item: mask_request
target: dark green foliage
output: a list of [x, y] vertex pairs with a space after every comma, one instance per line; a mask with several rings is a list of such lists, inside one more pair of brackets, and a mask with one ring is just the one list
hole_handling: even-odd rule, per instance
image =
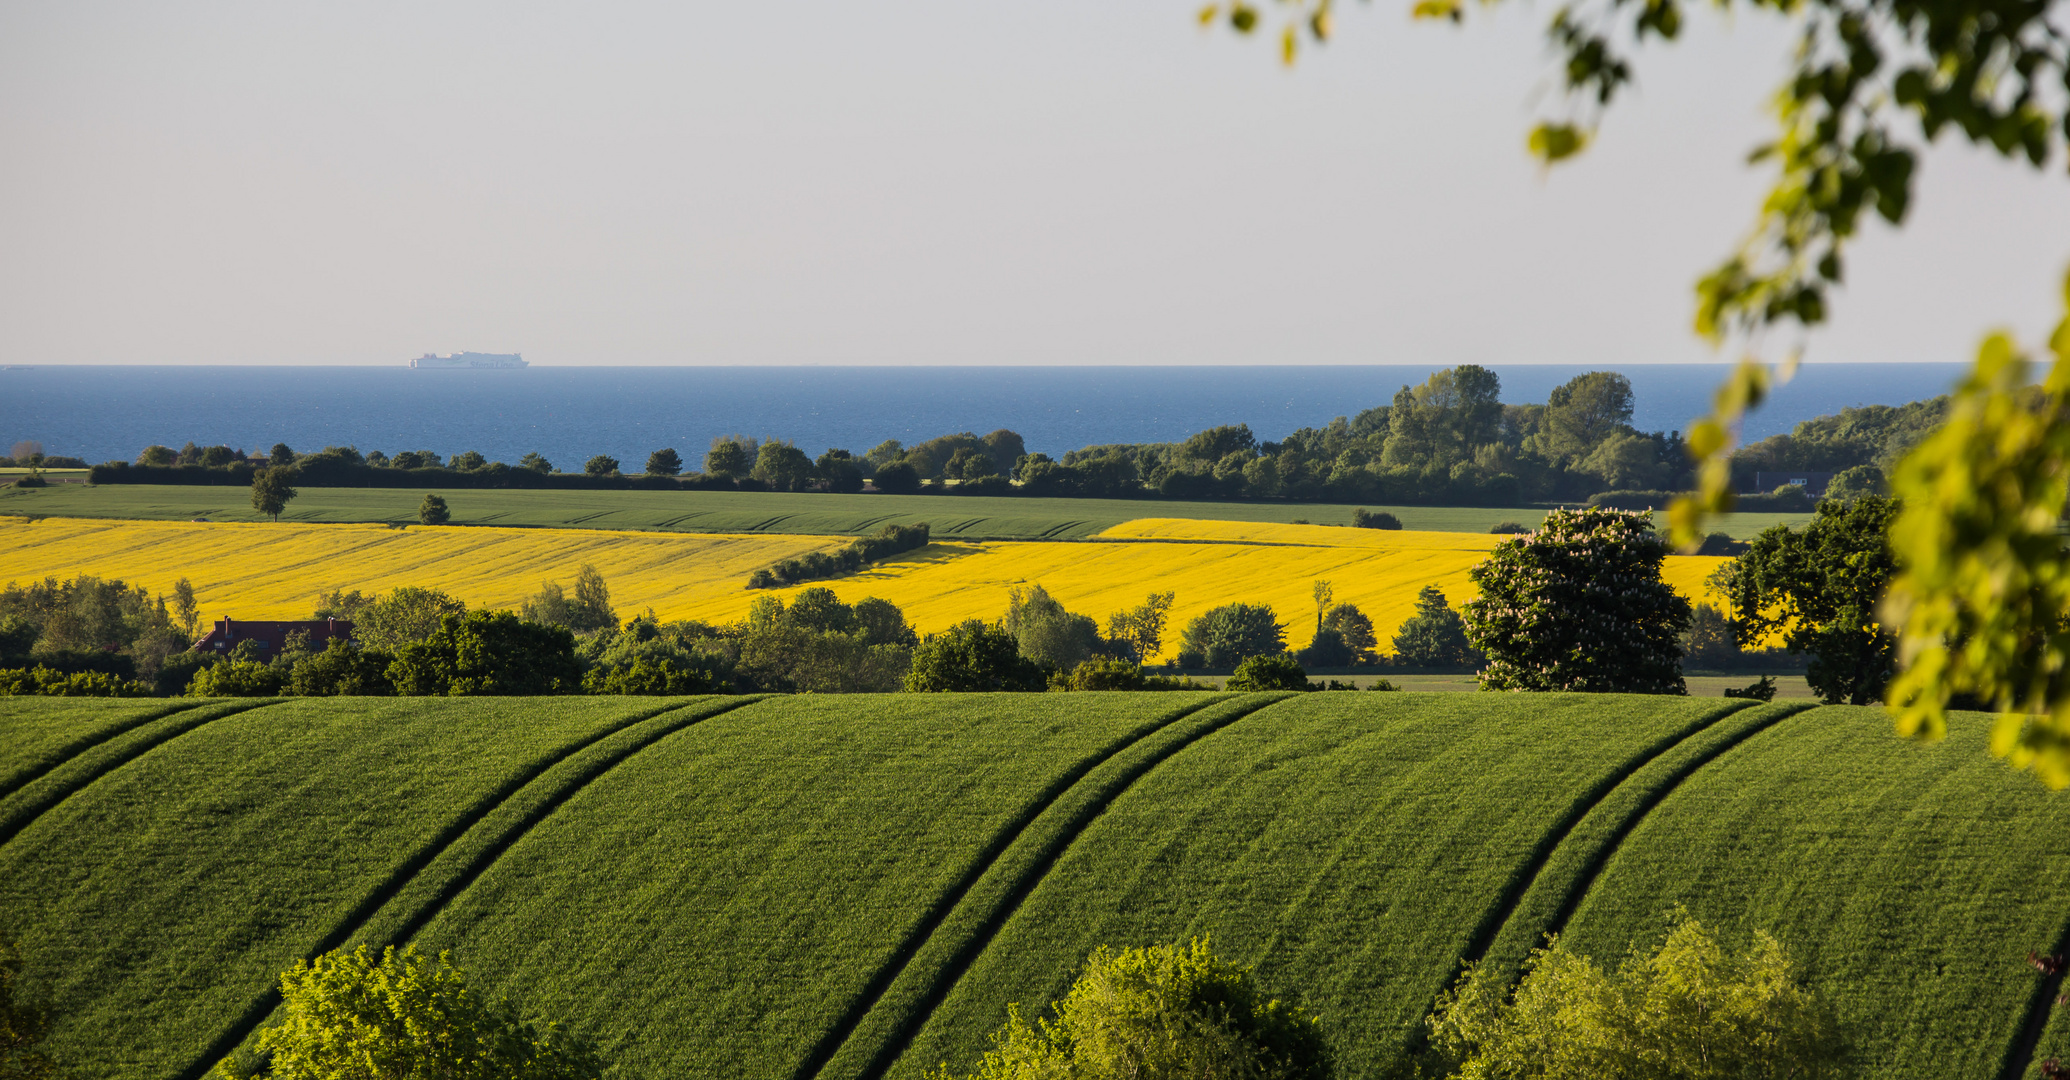
[[1000, 626], [1016, 639], [1021, 656], [1047, 669], [1058, 671], [1072, 670], [1101, 650], [1103, 645], [1097, 625], [1090, 617], [1069, 612], [1037, 583], [1024, 591], [1017, 587], [1009, 591], [1009, 606]]
[[162, 662], [186, 649], [189, 639], [174, 628], [168, 606], [140, 586], [84, 575], [67, 581], [50, 578], [24, 586], [11, 582], [0, 593], [0, 667], [28, 669], [42, 667], [57, 673], [96, 672], [128, 679], [140, 677], [151, 681]]
[[45, 1080], [56, 1075], [57, 1065], [39, 1047], [48, 1033], [51, 1021], [46, 1012], [26, 1000], [19, 985], [20, 958], [14, 944], [0, 938], [0, 1080]]
[[1351, 523], [1353, 527], [1388, 530], [1402, 530], [1402, 523], [1396, 515], [1386, 511], [1370, 512], [1363, 508], [1355, 508], [1352, 513]]
[[713, 477], [730, 480], [745, 476], [753, 466], [751, 443], [738, 437], [726, 437], [713, 440], [706, 457], [704, 472]]
[[1683, 647], [1686, 663], [1697, 668], [1718, 668], [1733, 665], [1742, 658], [1737, 630], [1726, 616], [1709, 604], [1698, 604], [1692, 610], [1689, 626], [1683, 637]]
[[1526, 534], [1532, 531], [1529, 527], [1515, 521], [1504, 521], [1490, 527], [1488, 532], [1497, 535], [1519, 535]]
[[1680, 636], [1690, 621], [1690, 605], [1660, 578], [1668, 550], [1645, 513], [1589, 508], [1551, 511], [1538, 532], [1503, 543], [1469, 575], [1482, 594], [1464, 606], [1467, 638], [1488, 660], [1480, 675], [1482, 689], [1683, 694]]
[[774, 491], [803, 491], [812, 480], [814, 473], [812, 462], [802, 451], [787, 443], [771, 440], [761, 444], [750, 476]]
[[519, 468], [539, 474], [547, 474], [553, 472], [553, 467], [550, 461], [536, 452], [529, 452], [520, 459]]
[[1895, 407], [1878, 405], [1843, 408], [1839, 413], [1799, 422], [1790, 434], [1778, 434], [1741, 448], [1731, 456], [1734, 480], [1744, 488], [1758, 471], [1776, 472], [1794, 470], [1844, 473], [1857, 466], [1873, 466], [1880, 473], [1943, 422], [1952, 399], [1944, 395]]
[[1231, 691], [1306, 691], [1312, 688], [1301, 665], [1291, 655], [1279, 654], [1251, 656], [1239, 663], [1231, 677], [1225, 683], [1224, 688]]
[[1350, 656], [1350, 663], [1357, 665], [1371, 664], [1378, 660], [1375, 651], [1378, 642], [1370, 618], [1353, 604], [1338, 604], [1328, 610], [1323, 620], [1323, 629], [1335, 632], [1342, 640]]
[[[467, 976], [452, 966], [448, 952], [429, 962], [412, 945], [399, 953], [392, 945], [377, 956], [363, 945], [352, 951], [340, 949], [295, 966], [281, 975], [284, 1021], [260, 1034], [259, 1047], [271, 1064], [267, 1075], [282, 1080], [362, 1080], [371, 1075], [449, 1080], [596, 1080], [604, 1066], [589, 1047], [552, 1026], [530, 1024], [469, 988]], [[245, 1080], [219, 1073], [220, 1080]]]
[[583, 642], [577, 656], [585, 670], [582, 684], [587, 693], [655, 695], [722, 692], [731, 686], [735, 660], [702, 624], [663, 624], [644, 614], [620, 628], [606, 627]]
[[863, 489], [865, 481], [862, 461], [853, 457], [846, 449], [830, 449], [814, 463], [814, 473], [820, 484], [826, 491], [834, 493], [856, 493]]
[[879, 492], [891, 494], [914, 494], [920, 490], [921, 476], [909, 462], [897, 461], [878, 469], [871, 481]]
[[1238, 603], [1215, 608], [1194, 619], [1183, 631], [1180, 650], [1182, 657], [1194, 658], [1193, 664], [1181, 659], [1181, 667], [1232, 668], [1250, 657], [1275, 655], [1285, 651], [1284, 629], [1269, 606]]
[[1061, 672], [1051, 675], [1049, 685], [1052, 690], [1071, 691], [1129, 691], [1145, 689], [1146, 679], [1140, 664], [1127, 660], [1103, 658], [1091, 658], [1081, 662], [1067, 673]]
[[581, 686], [581, 672], [575, 660], [573, 638], [567, 629], [523, 621], [509, 611], [478, 612], [444, 616], [439, 629], [424, 640], [398, 649], [387, 673], [398, 695], [415, 696], [533, 695], [573, 692]]
[[1300, 650], [1296, 658], [1301, 666], [1319, 668], [1338, 668], [1351, 666], [1354, 661], [1354, 654], [1340, 631], [1326, 626], [1317, 632], [1309, 645]]
[[323, 652], [303, 658], [293, 664], [285, 691], [294, 696], [385, 696], [394, 692], [387, 672], [395, 657], [387, 653], [361, 649], [348, 637], [333, 637]]
[[958, 692], [1025, 691], [1043, 689], [1047, 682], [1040, 666], [1021, 656], [1017, 639], [1003, 628], [968, 619], [942, 633], [928, 635], [913, 652], [911, 670], [902, 683], [907, 692]]
[[1896, 665], [1896, 639], [1879, 622], [1876, 609], [1897, 569], [1886, 538], [1899, 509], [1894, 500], [1866, 494], [1848, 504], [1832, 499], [1820, 504], [1818, 515], [1802, 531], [1779, 525], [1764, 532], [1719, 576], [1741, 639], [1759, 640], [1780, 632], [1789, 651], [1810, 655], [1805, 678], [1827, 703], [1864, 704], [1880, 700]]
[[421, 524], [432, 526], [448, 524], [451, 516], [449, 508], [444, 498], [436, 494], [426, 494], [418, 509], [418, 517]]
[[1772, 701], [1777, 694], [1777, 684], [1772, 676], [1761, 676], [1755, 683], [1739, 688], [1728, 687], [1723, 692], [1723, 696], [1727, 698], [1755, 700], [1765, 702]]
[[330, 609], [351, 610], [355, 608], [353, 638], [364, 648], [394, 653], [411, 644], [427, 640], [438, 631], [446, 617], [466, 613], [465, 604], [442, 591], [414, 586], [401, 586], [375, 600], [361, 596], [356, 592], [342, 597], [335, 591], [319, 602], [319, 610]]
[[451, 459], [450, 467], [456, 470], [464, 472], [475, 472], [486, 468], [491, 464], [484, 455], [477, 451], [469, 451], [456, 455]]
[[1203, 937], [1188, 944], [1117, 950], [1102, 945], [1088, 958], [1069, 994], [1050, 1006], [1056, 1018], [1040, 1017], [1032, 1024], [1015, 1004], [973, 1080], [1048, 1080], [1055, 1077], [1125, 1077], [1134, 1080], [1192, 1080], [1224, 1077], [1263, 1080], [1325, 1080], [1333, 1074], [1331, 1057], [1318, 1019], [1267, 994], [1255, 982], [1250, 969], [1214, 955]]
[[654, 451], [647, 461], [644, 471], [646, 475], [675, 476], [681, 473], [683, 466], [682, 458], [672, 447]]
[[101, 672], [61, 672], [42, 666], [31, 668], [0, 669], [0, 696], [100, 697], [105, 698], [154, 696], [156, 690], [155, 685]]
[[737, 678], [756, 688], [827, 693], [885, 693], [899, 690], [911, 668], [914, 636], [896, 605], [870, 597], [851, 607], [830, 590], [822, 587], [803, 590], [789, 608], [773, 595], [757, 598], [745, 623], [726, 631], [738, 658]]
[[184, 695], [195, 674], [218, 660], [215, 654], [185, 651], [167, 657], [152, 677], [152, 684], [156, 693], [167, 696], [179, 696]]
[[612, 476], [618, 474], [620, 470], [620, 462], [616, 459], [609, 456], [600, 454], [592, 457], [585, 462], [584, 473], [589, 476], [598, 477]]
[[869, 564], [927, 546], [929, 539], [929, 524], [921, 523], [913, 525], [887, 524], [874, 535], [860, 538], [834, 553], [814, 552], [753, 572], [747, 585], [749, 589], [767, 588], [813, 580], [820, 580], [854, 572]]
[[1451, 608], [1442, 591], [1436, 585], [1427, 585], [1418, 593], [1417, 613], [1401, 625], [1393, 639], [1396, 663], [1418, 667], [1437, 667], [1471, 665], [1480, 662], [1481, 656], [1468, 639], [1465, 623], [1460, 614]]
[[1827, 486], [1824, 497], [1844, 502], [1850, 502], [1865, 496], [1888, 496], [1888, 482], [1882, 470], [1874, 465], [1859, 465], [1838, 472]]

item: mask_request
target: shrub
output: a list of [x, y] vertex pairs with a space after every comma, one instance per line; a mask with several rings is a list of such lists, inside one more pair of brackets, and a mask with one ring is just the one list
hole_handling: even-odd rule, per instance
[[1068, 671], [1090, 658], [1102, 645], [1097, 625], [1090, 617], [1070, 613], [1044, 590], [1039, 583], [1024, 592], [1017, 587], [1010, 591], [1009, 608], [1001, 626], [1016, 638], [1021, 656], [1046, 668]]
[[898, 461], [879, 468], [871, 481], [879, 492], [891, 494], [913, 494], [919, 492], [921, 480], [917, 470], [909, 463]]
[[1040, 691], [1046, 687], [1046, 680], [1040, 667], [1020, 655], [1017, 639], [1003, 628], [968, 619], [941, 634], [930, 634], [913, 652], [910, 672], [903, 681], [906, 692]]
[[84, 671], [64, 672], [40, 665], [36, 667], [0, 670], [0, 696], [37, 696], [121, 698], [154, 696], [154, 685], [103, 672]]
[[279, 695], [287, 682], [286, 672], [271, 665], [254, 660], [233, 658], [221, 661], [198, 671], [187, 685], [186, 697], [270, 697]]
[[1416, 614], [1402, 624], [1393, 640], [1397, 663], [1409, 666], [1432, 667], [1466, 665], [1478, 662], [1479, 656], [1469, 642], [1464, 621], [1449, 605], [1442, 591], [1436, 585], [1427, 585], [1419, 592]]
[[434, 494], [427, 494], [422, 501], [418, 510], [420, 523], [429, 526], [446, 525], [451, 517], [449, 508], [446, 502], [441, 496]]
[[1068, 672], [1060, 672], [1050, 677], [1049, 688], [1056, 691], [1128, 691], [1144, 689], [1145, 677], [1140, 664], [1127, 660], [1094, 658], [1082, 661]]
[[552, 1026], [521, 1022], [507, 1006], [490, 1004], [476, 995], [445, 952], [429, 962], [411, 945], [400, 952], [389, 946], [378, 959], [364, 945], [350, 952], [341, 949], [297, 965], [281, 975], [283, 1022], [261, 1031], [260, 1052], [271, 1057], [271, 1080], [359, 1080], [364, 1077], [438, 1077], [444, 1080], [590, 1080], [602, 1074], [602, 1065], [587, 1047]]
[[1389, 512], [1370, 512], [1361, 507], [1353, 510], [1351, 523], [1353, 527], [1388, 530], [1402, 530], [1402, 524], [1396, 516]]
[[625, 665], [599, 665], [583, 676], [583, 687], [586, 693], [604, 695], [676, 695], [709, 694], [719, 691], [720, 685], [710, 672], [670, 656], [642, 656]]
[[1668, 550], [1644, 513], [1593, 508], [1551, 511], [1538, 532], [1504, 542], [1469, 573], [1482, 595], [1465, 605], [1465, 626], [1470, 643], [1488, 658], [1479, 678], [1484, 689], [1684, 694], [1679, 636], [1690, 619], [1690, 605], [1660, 578]]
[[1253, 656], [1275, 655], [1285, 651], [1284, 631], [1270, 606], [1237, 603], [1212, 609], [1192, 621], [1182, 634], [1180, 650], [1183, 656], [1197, 659], [1199, 663], [1181, 666], [1232, 667]]
[[359, 649], [349, 638], [333, 637], [323, 653], [307, 657], [294, 664], [287, 680], [287, 693], [297, 696], [386, 696], [394, 692], [386, 671], [394, 659], [389, 653]]
[[1233, 675], [1225, 682], [1224, 689], [1234, 691], [1308, 690], [1312, 688], [1301, 665], [1291, 656], [1282, 653], [1273, 655], [1253, 656], [1238, 664]]
[[581, 686], [581, 672], [575, 660], [573, 637], [567, 629], [525, 622], [509, 611], [479, 612], [445, 616], [438, 631], [425, 640], [400, 648], [387, 673], [398, 694], [406, 696], [522, 695], [573, 692]]
[[1490, 527], [1489, 533], [1497, 535], [1519, 535], [1528, 533], [1532, 530], [1528, 526], [1512, 521], [1506, 521]]
[[1353, 654], [1341, 632], [1326, 625], [1317, 632], [1309, 645], [1300, 651], [1296, 658], [1303, 667], [1333, 668], [1350, 666], [1353, 661]]
[[[1262, 992], [1247, 969], [1213, 955], [1205, 938], [1186, 945], [1163, 945], [1116, 951], [1103, 946], [1092, 954], [1066, 997], [1052, 1006], [1057, 1019], [1029, 1023], [1015, 1004], [972, 1080], [1034, 1080], [1053, 1077], [1128, 1078], [1132, 1080], [1193, 1080], [1206, 1077], [1269, 1080], [1326, 1080], [1333, 1065], [1317, 1019]], [[930, 1075], [930, 1080], [949, 1080], [943, 1068]]]
[[1756, 700], [1765, 702], [1772, 701], [1776, 695], [1778, 687], [1772, 676], [1762, 676], [1754, 683], [1742, 688], [1726, 688], [1722, 695], [1727, 698]]
[[1759, 932], [1745, 954], [1726, 951], [1686, 912], [1677, 911], [1663, 944], [1648, 953], [1635, 950], [1614, 973], [1564, 949], [1557, 937], [1531, 954], [1524, 977], [1512, 990], [1486, 969], [1469, 964], [1454, 987], [1442, 996], [1428, 1022], [1433, 1045], [1457, 1061], [1461, 1078], [1531, 1077], [1546, 1080], [1653, 1080], [1657, 1078], [1791, 1077], [1805, 1080], [1850, 1075], [1847, 1047], [1831, 1013], [1819, 996], [1798, 983], [1796, 968], [1778, 941]]

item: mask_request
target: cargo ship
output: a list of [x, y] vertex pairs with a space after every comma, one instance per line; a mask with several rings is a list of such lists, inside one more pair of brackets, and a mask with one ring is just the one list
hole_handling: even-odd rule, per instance
[[518, 354], [496, 354], [476, 352], [461, 352], [442, 356], [429, 353], [410, 361], [411, 368], [436, 369], [519, 369], [528, 367], [528, 363]]

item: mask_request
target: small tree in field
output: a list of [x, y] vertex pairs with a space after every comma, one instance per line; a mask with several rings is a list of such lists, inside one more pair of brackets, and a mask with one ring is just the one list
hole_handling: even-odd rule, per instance
[[664, 448], [651, 454], [645, 466], [646, 475], [675, 476], [681, 473], [683, 465], [680, 455], [672, 448]]
[[1232, 691], [1277, 691], [1290, 690], [1305, 691], [1311, 688], [1305, 671], [1296, 658], [1283, 654], [1251, 657], [1238, 664], [1234, 672], [1224, 685], [1224, 689]]
[[1442, 591], [1436, 585], [1427, 585], [1418, 594], [1416, 614], [1402, 624], [1393, 639], [1397, 660], [1406, 665], [1427, 667], [1472, 664], [1479, 659], [1468, 639], [1463, 618], [1451, 608]]
[[427, 494], [421, 503], [419, 509], [420, 522], [425, 525], [445, 525], [450, 519], [450, 510], [445, 500], [437, 494]]
[[[362, 1077], [439, 1077], [448, 1080], [589, 1080], [602, 1074], [602, 1065], [587, 1047], [550, 1026], [523, 1022], [504, 1006], [481, 1000], [443, 952], [432, 962], [410, 947], [400, 953], [392, 946], [377, 958], [363, 946], [351, 952], [338, 950], [282, 973], [284, 1023], [261, 1032], [260, 1049], [271, 1057], [272, 1080], [355, 1080]], [[244, 1069], [218, 1068], [217, 1078], [238, 1076]]]
[[1489, 659], [1480, 676], [1482, 689], [1683, 694], [1680, 636], [1690, 620], [1690, 605], [1662, 580], [1661, 570], [1669, 548], [1653, 531], [1648, 513], [1600, 508], [1552, 511], [1538, 531], [1503, 543], [1469, 573], [1482, 595], [1464, 606], [1468, 639]]
[[[1027, 1021], [1015, 1004], [972, 1080], [1043, 1080], [1068, 1077], [1173, 1080], [1224, 1078], [1250, 1080], [1326, 1080], [1332, 1073], [1332, 1060], [1317, 1019], [1278, 1000], [1267, 998], [1247, 969], [1212, 954], [1205, 938], [1183, 945], [1164, 945], [1116, 951], [1103, 946], [1091, 955], [1066, 998], [1053, 1004], [1056, 1020]], [[945, 1065], [929, 1075], [929, 1080], [951, 1080]]]
[[267, 467], [257, 471], [254, 476], [251, 494], [252, 504], [259, 512], [271, 515], [276, 522], [289, 501], [299, 494], [291, 485], [296, 476], [293, 468], [281, 467]]

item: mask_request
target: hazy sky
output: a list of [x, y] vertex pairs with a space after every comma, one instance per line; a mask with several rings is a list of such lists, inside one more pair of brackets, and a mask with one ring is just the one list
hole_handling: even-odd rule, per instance
[[[1628, 363], [1719, 359], [1689, 334], [1691, 284], [1749, 227], [1765, 177], [1742, 160], [1767, 129], [1762, 107], [1789, 49], [1786, 32], [1767, 18], [1697, 16], [1683, 46], [1649, 52], [1639, 82], [1584, 161], [1543, 177], [1521, 149], [1534, 106], [1551, 83], [1539, 26], [1551, 9], [1519, 6], [1458, 28], [1409, 22], [1405, 0], [1346, 5], [1337, 42], [1282, 70], [1271, 44], [1196, 29], [1193, 0], [718, 4], [14, 3], [0, 14], [0, 363], [399, 363], [426, 350], [519, 350], [538, 364]], [[1932, 154], [1904, 233], [1872, 228], [1813, 360], [1962, 360], [1994, 324], [2040, 336], [2070, 252], [2070, 183], [1949, 145]]]

